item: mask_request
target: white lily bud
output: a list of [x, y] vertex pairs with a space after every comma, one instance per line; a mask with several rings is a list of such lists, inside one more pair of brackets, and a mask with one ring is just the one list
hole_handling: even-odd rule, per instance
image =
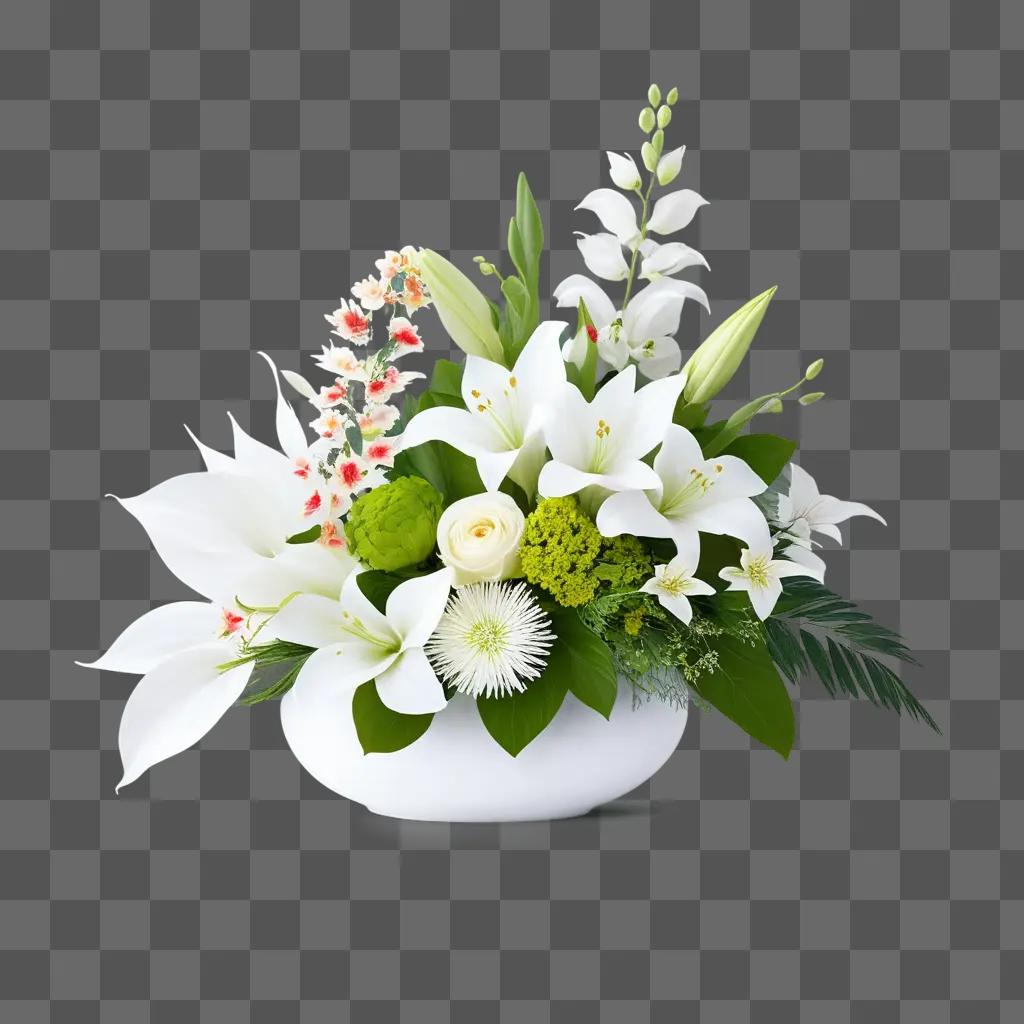
[[660, 185], [666, 185], [672, 182], [680, 173], [683, 156], [685, 152], [685, 146], [681, 146], [663, 155], [658, 162], [656, 172], [657, 179]]
[[610, 167], [610, 176], [614, 184], [625, 191], [634, 191], [641, 186], [641, 176], [633, 158], [628, 154], [620, 154], [609, 151], [607, 155]]

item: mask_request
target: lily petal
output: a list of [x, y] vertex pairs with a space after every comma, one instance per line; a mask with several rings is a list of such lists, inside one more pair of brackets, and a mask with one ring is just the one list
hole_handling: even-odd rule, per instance
[[672, 533], [671, 523], [653, 506], [645, 491], [621, 491], [611, 495], [601, 504], [596, 517], [596, 525], [603, 536], [612, 537], [627, 534], [643, 537], [662, 538], [670, 537]]
[[617, 314], [616, 306], [604, 291], [591, 279], [579, 274], [569, 276], [556, 287], [553, 293], [557, 306], [577, 308], [580, 298], [584, 301], [588, 312], [595, 326], [599, 329], [608, 325], [614, 320]]
[[421, 411], [410, 420], [402, 436], [404, 449], [412, 448], [429, 441], [437, 440], [446, 442], [473, 458], [494, 450], [498, 445], [497, 439], [484, 427], [484, 421], [467, 410], [438, 406]]
[[543, 466], [538, 481], [538, 492], [544, 497], [561, 497], [576, 493], [589, 485], [599, 483], [600, 477], [596, 474], [581, 471], [570, 465], [557, 461], [550, 461]]
[[479, 453], [475, 458], [477, 470], [484, 486], [487, 491], [497, 491], [505, 478], [515, 463], [522, 449], [511, 449], [507, 451]]
[[405, 581], [393, 590], [387, 599], [386, 608], [387, 619], [402, 639], [404, 648], [421, 647], [434, 631], [444, 611], [454, 578], [454, 572], [447, 567], [430, 574]]
[[768, 618], [782, 593], [782, 584], [776, 579], [770, 578], [764, 587], [750, 587], [747, 591], [752, 606], [759, 619], [764, 620]]
[[610, 176], [617, 187], [629, 191], [633, 191], [641, 186], [640, 173], [632, 156], [628, 154], [624, 154], [608, 151], [606, 154], [609, 160]]
[[186, 424], [185, 429], [198, 450], [203, 460], [206, 470], [210, 472], [233, 472], [236, 468], [235, 460], [219, 451], [204, 444]]
[[661, 235], [671, 234], [684, 228], [692, 221], [698, 209], [708, 202], [694, 190], [684, 189], [666, 195], [656, 202], [651, 216], [648, 220], [647, 229]]
[[275, 418], [277, 435], [282, 451], [291, 458], [295, 458], [306, 453], [309, 444], [302, 426], [294, 410], [283, 395], [277, 368], [271, 357], [261, 350], [259, 354], [267, 361], [273, 374], [277, 397]]
[[391, 710], [400, 714], [417, 715], [443, 710], [447, 703], [443, 688], [421, 647], [415, 647], [404, 651], [387, 670], [377, 675], [376, 682], [378, 694], [383, 704]]
[[577, 246], [588, 269], [597, 276], [603, 279], [612, 281], [625, 280], [629, 272], [628, 266], [623, 256], [620, 242], [615, 235], [603, 233], [589, 235], [578, 233]]
[[275, 607], [292, 594], [300, 593], [313, 594], [335, 599], [349, 576], [358, 566], [357, 560], [344, 548], [329, 547], [315, 543], [285, 544], [280, 552], [272, 558], [260, 559], [253, 569], [236, 582], [236, 596], [248, 605], [254, 607]]
[[315, 648], [324, 648], [343, 643], [349, 635], [342, 627], [342, 613], [338, 601], [318, 595], [300, 594], [292, 599], [274, 616], [270, 625], [275, 635], [282, 640]]
[[222, 673], [218, 667], [233, 657], [233, 645], [228, 642], [216, 642], [187, 650], [165, 660], [141, 679], [126, 702], [120, 724], [118, 741], [124, 770], [118, 789], [137, 779], [153, 765], [187, 749], [204, 736], [243, 693], [252, 671], [251, 662]]
[[686, 373], [679, 373], [649, 383], [637, 391], [635, 400], [638, 408], [642, 410], [642, 415], [631, 430], [629, 437], [630, 450], [636, 453], [637, 458], [643, 457], [662, 441], [671, 422], [676, 403], [686, 383]]
[[756, 504], [748, 498], [739, 498], [689, 510], [685, 513], [687, 523], [700, 531], [711, 534], [732, 536], [742, 541], [753, 550], [770, 549], [770, 533], [766, 519]]
[[701, 266], [708, 268], [707, 261], [700, 252], [681, 242], [674, 242], [660, 245], [644, 258], [641, 265], [640, 278], [649, 279], [672, 275], [693, 266]]
[[641, 374], [649, 380], [656, 380], [678, 371], [682, 362], [682, 353], [678, 344], [672, 337], [652, 337], [641, 347], [632, 349], [632, 355]]
[[147, 673], [169, 657], [184, 650], [212, 642], [216, 638], [221, 622], [221, 611], [215, 605], [203, 602], [174, 602], [148, 611], [129, 625], [110, 646], [105, 654], [92, 663], [77, 662], [80, 666], [99, 670], [141, 674]]
[[612, 232], [623, 246], [633, 247], [640, 241], [640, 233], [637, 223], [635, 207], [631, 201], [620, 192], [606, 188], [599, 188], [589, 193], [581, 200], [576, 209], [588, 210], [595, 213], [606, 230]]

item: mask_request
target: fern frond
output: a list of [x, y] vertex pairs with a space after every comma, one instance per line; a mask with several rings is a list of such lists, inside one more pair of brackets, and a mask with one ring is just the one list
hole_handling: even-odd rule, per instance
[[[936, 722], [896, 673], [874, 655], [882, 654], [909, 664], [918, 664], [899, 634], [875, 621], [851, 602], [833, 593], [815, 580], [787, 580], [784, 593], [773, 614], [764, 624], [765, 639], [773, 662], [791, 684], [797, 685], [804, 675], [813, 671], [831, 697], [865, 698], [876, 705], [924, 722], [937, 733], [942, 733]], [[797, 619], [816, 629], [821, 636], [796, 624]]]

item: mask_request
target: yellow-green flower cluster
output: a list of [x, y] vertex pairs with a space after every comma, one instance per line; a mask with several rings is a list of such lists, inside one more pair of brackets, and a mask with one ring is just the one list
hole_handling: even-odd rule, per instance
[[652, 562], [640, 541], [631, 535], [604, 539], [592, 521], [581, 509], [575, 496], [543, 500], [526, 520], [520, 551], [523, 570], [528, 580], [548, 591], [560, 605], [575, 607], [585, 604], [594, 598], [602, 584], [618, 589], [636, 589], [653, 574]]
[[580, 508], [574, 497], [544, 499], [526, 519], [520, 550], [523, 571], [528, 581], [545, 589], [563, 606], [580, 606], [593, 598], [601, 582], [591, 570], [602, 548], [602, 537], [594, 524]]

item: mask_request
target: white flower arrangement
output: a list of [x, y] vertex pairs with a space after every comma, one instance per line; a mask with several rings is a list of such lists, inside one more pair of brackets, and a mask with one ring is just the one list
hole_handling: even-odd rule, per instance
[[[573, 274], [554, 289], [554, 299], [576, 322], [540, 321], [539, 272], [544, 225], [523, 176], [509, 233], [508, 273], [478, 257], [479, 270], [500, 286], [494, 300], [438, 253], [410, 246], [387, 252], [327, 317], [333, 339], [313, 359], [330, 382], [316, 385], [291, 370], [280, 375], [311, 408], [307, 428], [282, 391], [275, 365], [277, 448], [252, 438], [233, 421], [233, 456], [197, 443], [206, 471], [178, 476], [120, 504], [142, 524], [168, 568], [204, 599], [160, 606], [132, 623], [92, 667], [143, 675], [125, 707], [119, 737], [125, 784], [200, 739], [233, 704], [279, 700], [287, 742], [311, 771], [330, 757], [342, 728], [354, 728], [364, 751], [382, 756], [415, 742], [453, 700], [474, 700], [490, 736], [514, 757], [547, 727], [567, 700], [609, 717], [620, 688], [677, 701], [692, 693], [785, 757], [794, 741], [793, 710], [786, 686], [815, 673], [831, 693], [861, 697], [935, 724], [879, 654], [910, 660], [902, 640], [823, 587], [825, 567], [814, 534], [840, 541], [839, 524], [855, 515], [883, 519], [867, 506], [822, 495], [807, 471], [789, 462], [796, 445], [770, 433], [744, 433], [754, 416], [772, 412], [822, 370], [817, 359], [794, 387], [756, 398], [726, 418], [711, 419], [711, 401], [741, 365], [775, 291], [770, 288], [727, 317], [685, 361], [675, 336], [688, 305], [710, 309], [703, 289], [677, 276], [708, 263], [684, 241], [666, 239], [687, 227], [707, 201], [687, 188], [653, 196], [680, 175], [685, 148], [663, 149], [677, 93], [652, 86], [640, 117], [642, 171], [630, 154], [608, 153], [612, 187], [593, 190], [578, 204], [605, 229], [577, 238], [587, 270], [619, 288], [617, 299], [585, 275]], [[425, 374], [396, 366], [425, 347], [414, 314], [430, 304], [466, 358], [462, 364], [438, 360], [428, 387], [400, 411], [392, 401]]]

